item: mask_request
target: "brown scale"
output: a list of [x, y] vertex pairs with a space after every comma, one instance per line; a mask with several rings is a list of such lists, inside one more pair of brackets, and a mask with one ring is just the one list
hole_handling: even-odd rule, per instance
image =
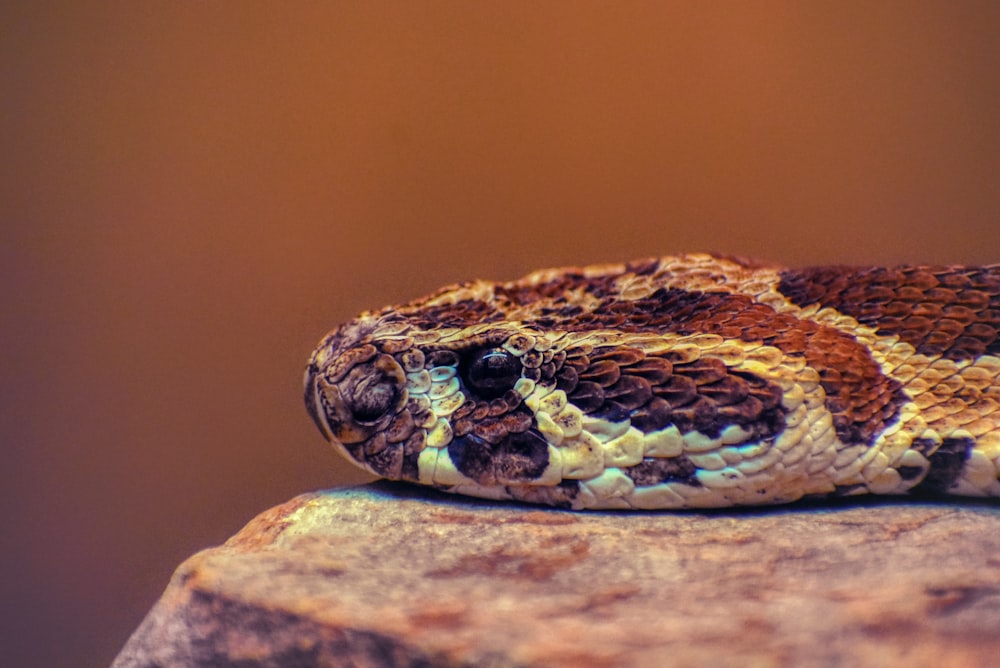
[[692, 378], [696, 386], [709, 385], [717, 382], [727, 377], [729, 371], [725, 365], [721, 360], [713, 358], [702, 358], [694, 362], [673, 366], [676, 372], [679, 368], [683, 369], [683, 373]]
[[556, 388], [568, 394], [572, 393], [578, 385], [579, 377], [575, 367], [564, 365], [556, 371], [555, 377], [557, 382]]
[[377, 348], [369, 343], [348, 349], [340, 354], [329, 362], [324, 372], [326, 377], [329, 382], [334, 383], [340, 380], [347, 372], [361, 364], [367, 362], [373, 358], [378, 352]]
[[693, 401], [697, 396], [697, 386], [693, 379], [683, 374], [683, 365], [675, 365], [675, 371], [680, 367], [679, 372], [671, 375], [667, 381], [653, 387], [653, 394], [667, 401], [674, 406], [683, 406]]
[[844, 267], [825, 267], [782, 271], [779, 290], [793, 303], [801, 307], [818, 304], [835, 308], [886, 335], [895, 335], [914, 346], [918, 353], [960, 361], [988, 354], [1000, 354], [1000, 265], [975, 268], [905, 266], [901, 267], [861, 269]]
[[495, 443], [502, 439], [509, 433], [521, 433], [532, 426], [531, 415], [523, 410], [518, 410], [522, 399], [516, 392], [508, 391], [503, 397], [477, 402], [468, 400], [453, 413], [451, 419], [454, 437], [463, 437], [471, 433], [490, 443]]
[[356, 461], [363, 464], [371, 470], [374, 474], [391, 479], [398, 479], [401, 469], [402, 457], [400, 452], [396, 449], [392, 449], [388, 451], [384, 451], [375, 456], [369, 458], [360, 453], [356, 452], [348, 447], [348, 451]]
[[521, 404], [523, 397], [516, 391], [511, 389], [504, 393], [502, 397], [505, 402], [510, 408], [512, 410]]
[[534, 350], [529, 350], [520, 357], [521, 364], [525, 367], [530, 368], [540, 368], [543, 363], [544, 357], [541, 352]]
[[496, 398], [489, 401], [489, 409], [487, 415], [489, 417], [495, 417], [503, 415], [509, 412], [511, 408], [501, 396], [500, 398]]
[[478, 421], [484, 419], [489, 413], [489, 402], [478, 402], [475, 408], [470, 415], [471, 419]]
[[430, 368], [440, 366], [448, 366], [457, 367], [459, 360], [458, 354], [450, 350], [437, 350], [425, 354], [425, 367]]
[[717, 437], [721, 431], [722, 427], [726, 426], [726, 422], [719, 417], [714, 402], [705, 397], [699, 396], [691, 403], [679, 408], [673, 408], [672, 413], [672, 423], [683, 433], [698, 431], [712, 438]]
[[618, 313], [602, 313], [592, 312], [590, 313], [584, 313], [578, 316], [566, 320], [569, 331], [584, 331], [600, 329], [620, 329], [622, 325], [626, 320], [626, 315]]
[[414, 481], [419, 481], [419, 456], [424, 447], [424, 434], [420, 431], [415, 431], [405, 443], [403, 447], [403, 459], [401, 473], [401, 478]]
[[386, 429], [384, 433], [388, 442], [392, 443], [396, 443], [407, 440], [415, 429], [415, 424], [412, 416], [409, 410], [404, 409], [396, 416]]
[[642, 407], [632, 412], [631, 416], [631, 424], [642, 432], [646, 433], [668, 427], [672, 422], [673, 417], [671, 404], [666, 400], [655, 395]]
[[[636, 428], [648, 433], [674, 424], [683, 432], [697, 430], [714, 437], [728, 424], [738, 424], [750, 433], [749, 439], [774, 435], [783, 422], [783, 413], [780, 408], [781, 388], [748, 374], [737, 375], [719, 360], [707, 358], [688, 363], [672, 363], [663, 357], [646, 357], [638, 349], [614, 350], [610, 347], [596, 349], [588, 356], [570, 354], [567, 360], [600, 359], [581, 372], [573, 390], [568, 393], [571, 401], [585, 413], [614, 421], [630, 418]], [[629, 364], [608, 366], [613, 357]]]
[[[505, 319], [503, 312], [494, 305], [478, 300], [466, 299], [453, 304], [446, 304], [434, 306], [422, 306], [412, 315], [407, 318], [413, 324], [424, 329], [433, 329], [439, 327], [465, 327], [486, 322], [497, 322]], [[405, 312], [406, 307], [399, 308]]]
[[604, 388], [604, 394], [606, 399], [614, 402], [630, 412], [643, 406], [653, 397], [649, 382], [639, 376], [623, 375], [618, 381], [609, 387]]
[[593, 362], [590, 366], [586, 367], [582, 373], [578, 373], [578, 376], [581, 381], [592, 382], [604, 387], [611, 385], [618, 381], [621, 375], [621, 368], [614, 360], [601, 360]]
[[622, 366], [632, 366], [644, 360], [646, 356], [641, 350], [625, 346], [608, 346], [599, 348], [593, 350], [589, 356], [591, 361], [609, 361]]
[[[633, 314], [641, 314], [643, 318], [632, 317], [617, 326], [625, 332], [651, 331], [684, 334], [713, 333], [729, 338], [772, 345], [789, 355], [802, 355], [819, 374], [838, 435], [843, 442], [869, 444], [891, 422], [906, 399], [898, 382], [884, 375], [866, 348], [847, 333], [787, 314], [781, 314], [745, 295], [686, 291], [672, 288], [661, 288], [648, 297], [630, 302]], [[675, 365], [670, 376], [651, 386], [652, 394], [668, 402], [679, 423], [714, 434], [735, 416], [742, 420], [741, 425], [763, 433], [772, 432], [778, 420], [773, 414], [774, 408], [759, 408], [754, 403], [720, 412], [721, 407], [739, 405], [727, 391], [737, 391], [738, 383], [701, 394], [698, 387], [714, 383], [731, 374], [719, 360], [704, 359], [691, 366]], [[613, 378], [613, 372], [602, 366], [589, 371], [598, 349], [588, 354], [570, 354], [565, 363], [575, 368], [579, 381], [570, 394], [584, 412], [620, 414], [619, 405], [606, 406], [604, 384], [595, 381]], [[595, 318], [577, 319], [564, 324], [569, 331], [598, 326], [600, 315]], [[851, 284], [840, 275], [832, 274], [828, 279], [839, 283], [844, 291], [851, 290]], [[599, 315], [615, 300], [610, 300], [594, 310]], [[766, 414], [764, 421], [755, 427], [755, 419]], [[729, 397], [721, 405], [715, 400], [724, 395]], [[643, 415], [644, 424], [658, 423]], [[629, 373], [625, 366], [620, 373]]]
[[[613, 274], [596, 277], [587, 277], [577, 272], [570, 272], [550, 281], [536, 285], [528, 285], [513, 283], [496, 285], [493, 293], [497, 299], [515, 306], [531, 305], [539, 301], [552, 301], [556, 303], [565, 303], [565, 295], [570, 292], [581, 290], [599, 297], [617, 294], [617, 281], [619, 277]], [[579, 307], [571, 306], [574, 310]]]
[[593, 352], [593, 347], [581, 346], [571, 350], [567, 353], [567, 357], [565, 361], [565, 365], [574, 368], [578, 374], [590, 366], [591, 362], [589, 355]]
[[477, 405], [475, 401], [467, 399], [452, 413], [451, 418], [452, 422], [464, 419], [473, 412]]
[[406, 412], [410, 414], [412, 419], [416, 423], [424, 423], [431, 417], [431, 411], [429, 405], [422, 405], [412, 397], [407, 401]]
[[378, 342], [378, 349], [382, 352], [394, 356], [399, 362], [402, 358], [402, 354], [413, 347], [413, 338], [403, 337], [405, 338], [383, 340]]
[[363, 461], [378, 475], [391, 479], [400, 479], [402, 472], [402, 467], [404, 455], [402, 447], [386, 445], [384, 435], [378, 434], [366, 443], [364, 457], [358, 461]]
[[416, 481], [418, 477], [418, 457], [424, 443], [424, 434], [420, 431], [415, 431], [403, 442], [392, 443], [384, 433], [376, 434], [358, 448], [348, 448], [354, 458], [364, 463], [377, 474], [388, 479], [408, 479]]
[[643, 379], [653, 386], [665, 383], [673, 375], [673, 364], [667, 359], [660, 357], [648, 357], [638, 362], [629, 366], [629, 374]]
[[739, 404], [749, 396], [749, 386], [744, 379], [734, 376], [727, 376], [715, 382], [698, 388], [699, 393], [714, 401], [717, 406], [727, 406]]
[[508, 426], [501, 418], [485, 418], [477, 422], [473, 427], [472, 433], [487, 443], [494, 444], [498, 443], [506, 437], [509, 433]]
[[580, 409], [583, 413], [590, 414], [595, 413], [605, 402], [604, 390], [598, 383], [589, 381], [579, 381], [569, 397], [572, 403]]

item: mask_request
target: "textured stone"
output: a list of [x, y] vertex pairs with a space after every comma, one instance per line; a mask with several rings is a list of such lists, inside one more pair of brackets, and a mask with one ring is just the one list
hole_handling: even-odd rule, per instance
[[138, 666], [593, 666], [728, 665], [783, 666], [840, 665], [962, 666], [991, 664], [1000, 654], [1000, 507], [994, 503], [937, 503], [879, 499], [719, 512], [577, 513], [467, 500], [410, 487], [379, 483], [357, 488], [306, 494], [262, 514], [222, 546], [196, 554], [178, 568], [166, 591], [116, 659], [115, 668]]

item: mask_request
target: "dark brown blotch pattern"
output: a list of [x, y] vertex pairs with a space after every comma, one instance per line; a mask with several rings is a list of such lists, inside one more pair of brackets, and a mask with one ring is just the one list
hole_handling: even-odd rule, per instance
[[407, 320], [422, 329], [428, 330], [440, 327], [449, 327], [462, 328], [481, 323], [498, 322], [505, 320], [504, 312], [497, 308], [497, 304], [490, 304], [481, 300], [467, 299], [451, 304], [444, 304], [432, 306], [412, 306], [406, 310], [415, 309], [413, 313], [407, 316]]
[[[617, 283], [621, 276], [616, 274], [588, 277], [579, 272], [570, 271], [553, 280], [533, 285], [518, 282], [496, 285], [494, 292], [495, 298], [499, 303], [514, 306], [527, 306], [542, 302], [550, 303], [548, 314], [543, 311], [541, 315], [559, 314], [565, 317], [570, 314], [582, 314], [582, 309], [577, 305], [568, 303], [567, 295], [575, 291], [581, 291], [600, 297], [611, 296], [618, 293]], [[560, 307], [565, 306], [565, 311]]]
[[749, 439], [767, 438], [777, 433], [784, 424], [784, 413], [781, 407], [781, 388], [754, 375], [729, 369], [719, 360], [710, 358], [676, 363], [665, 357], [647, 356], [640, 350], [626, 346], [570, 350], [563, 367], [556, 375], [558, 383], [565, 388], [570, 401], [587, 414], [613, 421], [629, 419], [636, 428], [646, 433], [674, 425], [683, 432], [696, 430], [715, 438], [724, 427], [737, 424], [749, 432]]
[[[566, 320], [561, 326], [570, 331], [615, 328], [627, 333], [666, 332], [681, 334], [713, 333], [730, 339], [762, 343], [776, 347], [786, 355], [801, 356], [819, 373], [838, 436], [845, 443], [871, 444], [877, 434], [893, 421], [907, 398], [900, 383], [884, 374], [865, 346], [843, 331], [779, 312], [745, 295], [661, 288], [642, 300], [623, 301], [610, 297], [594, 312]], [[753, 402], [740, 401], [747, 377], [729, 372], [719, 360], [703, 359], [688, 367], [669, 368], [662, 362], [652, 362], [644, 377], [654, 386], [652, 394], [667, 401], [676, 411], [678, 425], [712, 433], [736, 419], [741, 426], [761, 422], [762, 411]], [[605, 397], [606, 380], [615, 378], [611, 365], [588, 361], [583, 365], [580, 357], [566, 359], [573, 372], [556, 374], [563, 386], [572, 387], [573, 373], [578, 380], [572, 392], [582, 401], [581, 410], [610, 418], [623, 415], [621, 407]], [[768, 434], [779, 421], [772, 413], [756, 428]], [[780, 398], [780, 392], [773, 388], [766, 394]], [[661, 404], [653, 413], [665, 415]], [[669, 354], [657, 359], [671, 362]], [[621, 345], [616, 351], [633, 349]], [[647, 422], [651, 419], [644, 414], [640, 420]]]
[[463, 437], [470, 434], [490, 443], [496, 443], [510, 433], [519, 433], [531, 428], [533, 418], [531, 413], [521, 405], [521, 398], [516, 392], [508, 391], [504, 396], [486, 401], [479, 401], [469, 398], [451, 416], [453, 434], [457, 437]]
[[676, 482], [698, 487], [702, 484], [696, 479], [697, 467], [686, 457], [682, 455], [677, 457], [663, 458], [645, 458], [637, 465], [623, 470], [633, 481], [636, 486], [650, 486], [663, 483]]
[[832, 307], [885, 335], [895, 335], [914, 346], [918, 353], [960, 361], [988, 354], [1000, 354], [1000, 264], [982, 267], [916, 266], [858, 268], [834, 266], [782, 271], [779, 289], [791, 302], [801, 307], [817, 304]]
[[448, 455], [460, 473], [480, 484], [487, 486], [528, 483], [542, 475], [549, 463], [548, 443], [537, 431], [531, 429], [521, 432], [511, 433], [494, 443], [472, 434], [454, 438], [448, 446]]
[[[973, 439], [967, 438], [945, 438], [937, 448], [927, 456], [930, 466], [926, 475], [911, 491], [916, 493], [937, 494], [945, 494], [957, 480], [961, 473], [974, 445]], [[913, 449], [928, 451], [933, 448], [933, 444], [925, 439], [918, 439], [914, 442]]]

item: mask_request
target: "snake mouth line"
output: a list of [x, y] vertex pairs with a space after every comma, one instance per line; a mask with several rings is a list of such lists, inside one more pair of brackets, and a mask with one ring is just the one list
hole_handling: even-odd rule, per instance
[[303, 381], [304, 393], [304, 400], [307, 412], [314, 423], [326, 439], [330, 440], [330, 433], [328, 428], [319, 413], [319, 402], [316, 393], [316, 378], [319, 373], [319, 368], [315, 361], [316, 353], [314, 352], [305, 368]]
[[319, 369], [315, 363], [310, 363], [306, 369], [304, 382], [305, 390], [304, 394], [307, 411], [311, 418], [326, 440], [333, 442], [335, 441], [329, 426], [326, 421], [325, 416], [320, 409], [320, 400], [318, 394], [319, 390], [317, 380]]

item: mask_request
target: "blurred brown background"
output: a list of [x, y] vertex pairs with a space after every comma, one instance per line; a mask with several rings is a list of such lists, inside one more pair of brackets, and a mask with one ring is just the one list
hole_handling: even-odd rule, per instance
[[711, 249], [788, 263], [925, 261], [979, 263], [1000, 260], [1000, 39], [1000, 4], [993, 2], [691, 2], [655, 3], [575, 2], [523, 3], [12, 2], [0, 8], [0, 265], [2, 320], [0, 351], [0, 579], [0, 645], [9, 665], [107, 665], [165, 585], [174, 566], [195, 550], [221, 542], [258, 512], [309, 489], [367, 480], [337, 461], [305, 415], [300, 386], [303, 362], [325, 331], [363, 309], [400, 301], [467, 277], [514, 278], [533, 268]]

